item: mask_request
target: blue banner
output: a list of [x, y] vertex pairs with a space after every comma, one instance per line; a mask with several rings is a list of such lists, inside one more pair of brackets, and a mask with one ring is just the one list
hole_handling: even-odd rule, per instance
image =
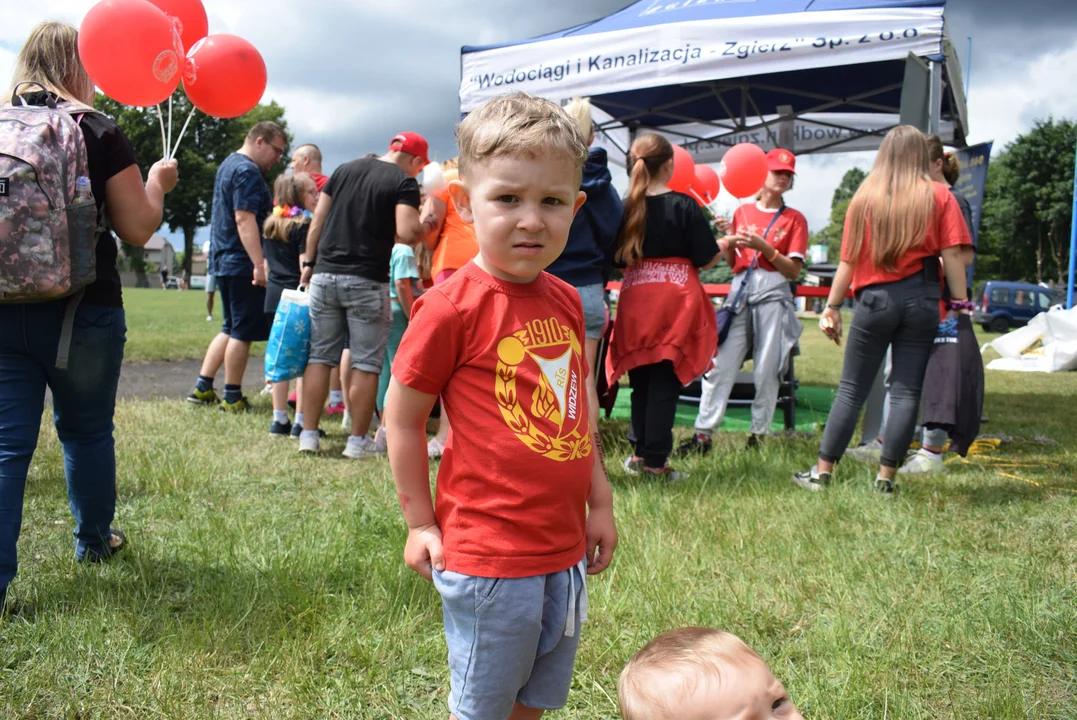
[[[962, 169], [958, 181], [954, 186], [954, 191], [964, 197], [970, 205], [972, 221], [970, 232], [974, 246], [978, 245], [978, 234], [982, 215], [984, 194], [991, 151], [993, 143], [989, 142], [954, 151]], [[968, 269], [968, 281], [971, 294], [975, 262]]]

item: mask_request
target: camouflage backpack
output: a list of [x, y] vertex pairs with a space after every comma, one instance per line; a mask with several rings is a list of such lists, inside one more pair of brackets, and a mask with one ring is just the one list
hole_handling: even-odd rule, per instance
[[57, 366], [64, 368], [75, 310], [84, 288], [95, 280], [98, 213], [90, 188], [86, 145], [79, 123], [83, 117], [67, 103], [49, 95], [46, 106], [28, 106], [22, 97], [13, 93], [12, 103], [0, 106], [0, 303], [42, 302], [71, 296], [62, 336]]

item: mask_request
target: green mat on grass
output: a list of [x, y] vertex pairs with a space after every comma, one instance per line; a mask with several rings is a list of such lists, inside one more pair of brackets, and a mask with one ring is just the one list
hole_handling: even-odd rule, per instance
[[[796, 431], [812, 432], [820, 425], [825, 423], [834, 398], [835, 388], [809, 387], [805, 386], [798, 389], [797, 393], [798, 403], [796, 410]], [[751, 407], [745, 406], [729, 408], [719, 429], [723, 431], [746, 433], [750, 430], [751, 418]], [[612, 417], [616, 419], [630, 420], [631, 414], [630, 398], [632, 389], [623, 385], [619, 390]], [[676, 426], [693, 427], [697, 413], [697, 406], [681, 403], [678, 407], [675, 422]], [[784, 431], [784, 413], [778, 408], [772, 428], [774, 432]]]

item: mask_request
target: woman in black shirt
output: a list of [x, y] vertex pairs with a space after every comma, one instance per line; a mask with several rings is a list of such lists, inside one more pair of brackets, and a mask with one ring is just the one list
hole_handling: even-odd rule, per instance
[[[124, 535], [111, 528], [116, 502], [116, 473], [113, 431], [113, 416], [126, 330], [119, 273], [116, 267], [117, 243], [110, 229], [99, 230], [96, 248], [96, 281], [87, 286], [74, 314], [68, 369], [56, 368], [63, 321], [70, 302], [68, 298], [47, 302], [0, 305], [0, 445], [0, 609], [17, 568], [16, 543], [20, 531], [22, 500], [30, 462], [37, 442], [46, 387], [51, 390], [56, 430], [63, 447], [68, 496], [76, 524], [74, 530], [76, 558], [81, 561], [99, 561], [123, 549]], [[60, 107], [79, 119], [87, 155], [90, 184], [100, 218], [105, 216], [122, 241], [143, 247], [161, 224], [164, 195], [175, 187], [178, 174], [175, 160], [159, 161], [151, 169], [145, 186], [130, 143], [113, 120], [93, 111], [94, 85], [79, 61], [77, 29], [61, 23], [43, 23], [32, 31], [17, 59], [11, 96], [31, 106], [60, 101]]]
[[672, 429], [681, 388], [709, 369], [717, 340], [715, 312], [699, 280], [697, 271], [711, 266], [717, 259], [718, 247], [706, 216], [690, 196], [669, 190], [667, 186], [673, 172], [673, 148], [665, 138], [655, 134], [643, 134], [633, 143], [630, 155], [631, 185], [625, 201], [625, 223], [619, 238], [616, 260], [625, 270], [609, 355], [609, 381], [611, 385], [626, 371], [632, 386], [632, 424], [636, 450], [624, 463], [630, 473], [646, 472], [674, 481], [686, 476], [669, 468], [668, 459], [673, 443]]

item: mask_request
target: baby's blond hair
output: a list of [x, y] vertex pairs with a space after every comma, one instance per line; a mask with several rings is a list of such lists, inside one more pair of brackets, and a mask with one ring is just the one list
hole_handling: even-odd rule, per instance
[[748, 660], [761, 660], [760, 656], [738, 637], [727, 632], [701, 627], [687, 627], [662, 633], [635, 654], [623, 670], [618, 681], [619, 703], [623, 720], [675, 720], [676, 705], [696, 690], [703, 681], [720, 681], [725, 666], [742, 663]]
[[497, 156], [522, 154], [537, 157], [551, 151], [564, 154], [573, 160], [577, 169], [577, 183], [588, 154], [586, 142], [577, 123], [554, 103], [525, 93], [518, 92], [497, 97], [487, 102], [470, 114], [460, 123], [457, 132], [460, 177], [465, 180], [474, 165]]

